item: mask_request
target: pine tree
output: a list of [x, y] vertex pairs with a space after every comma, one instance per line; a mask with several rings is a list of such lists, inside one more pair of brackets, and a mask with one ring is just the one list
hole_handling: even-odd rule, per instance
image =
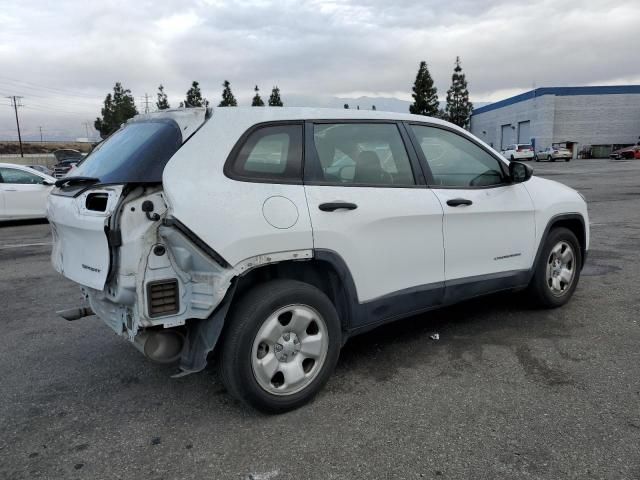
[[348, 109], [350, 108], [349, 105], [350, 104], [345, 103], [344, 105], [344, 109]]
[[186, 93], [185, 101], [180, 103], [180, 107], [192, 108], [197, 107], [206, 107], [209, 105], [209, 101], [203, 97], [199, 86], [199, 82], [193, 80], [192, 85]]
[[134, 99], [129, 89], [124, 89], [120, 82], [116, 82], [113, 90], [113, 94], [109, 93], [105, 98], [104, 105], [101, 111], [102, 117], [97, 117], [94, 123], [94, 127], [99, 131], [102, 138], [105, 138], [118, 129], [124, 123], [138, 113], [136, 108]]
[[221, 107], [233, 107], [237, 106], [237, 102], [231, 90], [230, 83], [228, 80], [225, 80], [223, 84], [224, 88], [222, 94], [222, 99], [218, 106]]
[[252, 106], [257, 106], [261, 107], [265, 106], [264, 102], [260, 96], [259, 93], [259, 89], [257, 85], [254, 87], [255, 95], [252, 100]]
[[164, 92], [164, 88], [162, 84], [160, 84], [158, 88], [156, 107], [159, 110], [169, 109], [170, 107], [166, 93]]
[[374, 105], [372, 105], [372, 110], [375, 111], [376, 111], [376, 106]]
[[415, 102], [409, 108], [410, 113], [415, 114], [429, 116], [438, 116], [439, 103], [436, 88], [429, 72], [425, 61], [421, 61], [417, 75], [414, 83], [412, 96]]
[[283, 103], [280, 96], [280, 89], [276, 86], [272, 87], [272, 91], [268, 101], [268, 105], [271, 106], [282, 107]]
[[471, 114], [473, 109], [473, 105], [469, 100], [469, 95], [466, 78], [460, 65], [460, 58], [456, 56], [455, 66], [452, 78], [452, 82], [451, 86], [447, 92], [446, 109], [447, 120], [461, 127], [465, 128], [469, 125]]

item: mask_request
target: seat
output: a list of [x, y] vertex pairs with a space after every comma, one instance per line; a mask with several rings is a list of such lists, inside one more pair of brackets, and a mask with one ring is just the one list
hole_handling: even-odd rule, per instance
[[362, 151], [358, 156], [356, 161], [354, 177], [354, 183], [369, 184], [385, 184], [390, 183], [388, 178], [389, 176], [383, 169], [378, 155], [372, 151]]

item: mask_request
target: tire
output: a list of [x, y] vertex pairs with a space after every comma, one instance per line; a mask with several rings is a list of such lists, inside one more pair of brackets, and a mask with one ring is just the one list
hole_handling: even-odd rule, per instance
[[554, 157], [550, 157], [550, 161], [553, 162], [557, 161], [556, 160]]
[[513, 155], [511, 155], [510, 160], [511, 162], [515, 161], [515, 159]]
[[571, 160], [569, 159], [565, 159], [565, 162], [569, 162]]
[[[546, 238], [539, 258], [535, 267], [534, 275], [528, 288], [528, 294], [535, 304], [547, 308], [557, 308], [567, 303], [572, 296], [579, 281], [582, 264], [581, 247], [575, 235], [569, 229], [559, 227], [551, 230]], [[571, 273], [570, 280], [563, 282], [563, 276], [566, 281], [567, 271]], [[571, 261], [568, 261], [567, 248], [572, 256]], [[557, 258], [560, 262], [560, 266], [554, 263]], [[559, 291], [555, 286], [560, 286]], [[552, 278], [556, 278], [557, 284]]]
[[538, 156], [537, 155], [535, 156], [534, 157], [535, 162], [540, 162], [540, 160]]
[[255, 287], [234, 302], [225, 329], [220, 357], [221, 378], [229, 393], [245, 403], [265, 413], [281, 413], [295, 409], [309, 402], [324, 385], [332, 373], [338, 360], [341, 343], [341, 325], [334, 305], [324, 293], [309, 284], [292, 280], [273, 280]]

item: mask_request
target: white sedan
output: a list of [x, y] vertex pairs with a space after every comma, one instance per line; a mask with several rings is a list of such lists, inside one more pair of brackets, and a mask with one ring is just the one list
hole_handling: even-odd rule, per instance
[[46, 201], [56, 179], [46, 174], [28, 167], [14, 164], [0, 163], [0, 220], [34, 219], [46, 217]]

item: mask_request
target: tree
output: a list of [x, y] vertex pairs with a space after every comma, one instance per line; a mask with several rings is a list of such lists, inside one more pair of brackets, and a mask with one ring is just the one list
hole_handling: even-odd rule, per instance
[[345, 103], [344, 105], [344, 109], [349, 109], [349, 104]]
[[237, 106], [237, 102], [231, 90], [230, 83], [228, 80], [225, 80], [223, 84], [222, 100], [218, 106], [221, 107], [233, 107]]
[[268, 105], [271, 106], [282, 107], [283, 103], [280, 96], [280, 89], [276, 86], [272, 87], [272, 91], [268, 101]]
[[372, 105], [372, 110], [375, 111], [376, 111], [376, 106], [374, 105]]
[[451, 86], [447, 92], [446, 105], [446, 110], [447, 120], [461, 127], [465, 128], [469, 125], [471, 114], [473, 110], [473, 105], [469, 100], [469, 94], [465, 75], [462, 70], [460, 63], [460, 58], [456, 56], [455, 66], [452, 78], [452, 82]]
[[186, 93], [185, 101], [180, 103], [180, 108], [206, 107], [209, 105], [209, 101], [203, 97], [199, 86], [199, 82], [193, 80], [192, 85]]
[[97, 117], [94, 123], [94, 127], [99, 131], [102, 138], [105, 138], [118, 129], [124, 123], [138, 113], [136, 108], [134, 99], [129, 89], [123, 89], [121, 82], [116, 82], [113, 90], [113, 94], [109, 93], [105, 98], [103, 107], [101, 110], [102, 117]]
[[166, 93], [164, 92], [164, 88], [162, 84], [160, 84], [158, 88], [156, 107], [159, 110], [169, 109], [170, 107]]
[[258, 106], [262, 107], [265, 106], [264, 102], [260, 96], [259, 93], [259, 89], [257, 85], [254, 87], [255, 95], [252, 100], [252, 106]]
[[439, 105], [437, 91], [432, 78], [429, 72], [425, 61], [421, 61], [419, 67], [414, 84], [412, 96], [415, 102], [409, 108], [410, 113], [415, 114], [429, 116], [437, 116]]

